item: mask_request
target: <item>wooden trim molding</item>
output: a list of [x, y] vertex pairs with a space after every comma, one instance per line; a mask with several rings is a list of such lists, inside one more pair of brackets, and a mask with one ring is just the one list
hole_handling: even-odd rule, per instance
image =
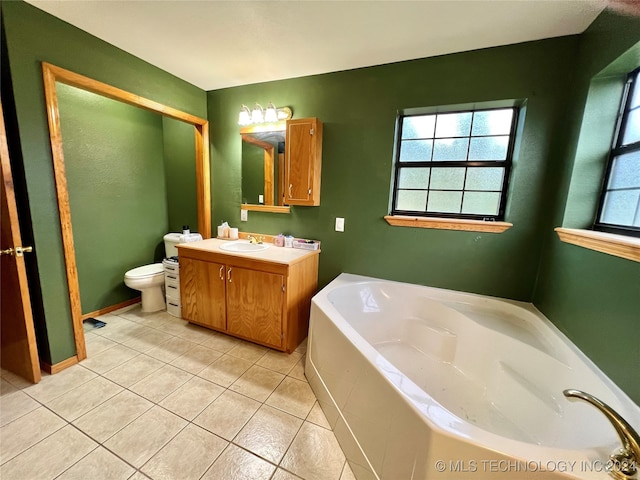
[[559, 227], [554, 229], [562, 242], [568, 243], [607, 254], [638, 262], [640, 262], [640, 238], [582, 229], [575, 229]]
[[41, 362], [41, 369], [50, 374], [55, 374], [80, 362], [77, 355], [76, 355], [55, 364], [49, 364], [45, 362]]
[[107, 314], [112, 312], [140, 302], [142, 297], [135, 297], [135, 298], [124, 301], [117, 304], [113, 305], [91, 312], [82, 315], [82, 320], [84, 321], [91, 318]]
[[244, 126], [240, 128], [240, 134], [243, 135], [268, 132], [281, 131], [286, 131], [286, 121], [282, 120], [274, 123], [268, 123], [248, 126]]
[[82, 322], [83, 318], [80, 301], [79, 285], [72, 229], [72, 223], [67, 186], [59, 110], [56, 88], [56, 83], [59, 82], [115, 100], [191, 124], [195, 132], [196, 192], [198, 215], [198, 231], [205, 239], [211, 237], [211, 193], [208, 121], [184, 112], [51, 64], [43, 61], [42, 65], [45, 93], [46, 109], [48, 121], [54, 173], [66, 271], [76, 352], [75, 362], [86, 359], [86, 349]]
[[249, 204], [241, 204], [241, 210], [246, 210], [275, 213], [283, 213], [287, 214], [290, 213], [290, 206], [265, 205]]
[[389, 225], [394, 226], [419, 228], [440, 229], [492, 233], [502, 233], [512, 227], [513, 223], [498, 221], [488, 221], [431, 217], [388, 215], [384, 217]]

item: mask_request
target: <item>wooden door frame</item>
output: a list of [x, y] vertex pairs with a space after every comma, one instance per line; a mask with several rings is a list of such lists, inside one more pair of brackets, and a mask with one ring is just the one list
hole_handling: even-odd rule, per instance
[[211, 208], [209, 142], [208, 121], [176, 109], [48, 63], [42, 62], [46, 106], [51, 146], [57, 199], [62, 237], [77, 361], [87, 358], [83, 327], [79, 285], [71, 219], [59, 110], [56, 88], [56, 82], [62, 83], [184, 122], [194, 126], [195, 136], [196, 185], [198, 218], [198, 230], [205, 239], [211, 237]]

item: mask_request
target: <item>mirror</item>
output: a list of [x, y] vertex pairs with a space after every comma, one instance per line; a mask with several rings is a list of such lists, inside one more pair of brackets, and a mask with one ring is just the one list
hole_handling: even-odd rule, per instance
[[[284, 121], [267, 125], [241, 128], [242, 148], [242, 209], [265, 210], [274, 212], [283, 211], [288, 212], [289, 208], [284, 206], [284, 174], [285, 164], [284, 160], [285, 132], [286, 125]], [[273, 207], [282, 207], [281, 209]]]

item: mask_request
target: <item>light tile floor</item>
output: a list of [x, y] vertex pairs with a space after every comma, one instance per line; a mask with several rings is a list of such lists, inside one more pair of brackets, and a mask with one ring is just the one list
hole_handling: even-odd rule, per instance
[[288, 355], [189, 324], [165, 313], [144, 314], [136, 307], [100, 317], [107, 325], [99, 330], [85, 326], [88, 359], [53, 376], [45, 375], [39, 384], [33, 385], [2, 369], [0, 381], [0, 477], [4, 480], [100, 480], [104, 479], [211, 480], [350, 480], [354, 477], [304, 375], [305, 343]]

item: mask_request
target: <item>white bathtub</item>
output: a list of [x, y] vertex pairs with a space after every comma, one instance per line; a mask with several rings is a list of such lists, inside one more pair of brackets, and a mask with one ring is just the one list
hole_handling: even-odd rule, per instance
[[601, 399], [624, 417], [637, 430], [640, 426], [640, 409], [531, 304], [459, 292], [342, 274], [313, 298], [305, 373], [358, 479], [488, 479], [497, 478], [530, 479], [565, 478], [596, 479], [610, 478], [604, 470], [612, 450], [620, 447], [620, 441], [604, 415], [587, 403], [566, 400], [562, 392], [568, 388], [583, 390]]

